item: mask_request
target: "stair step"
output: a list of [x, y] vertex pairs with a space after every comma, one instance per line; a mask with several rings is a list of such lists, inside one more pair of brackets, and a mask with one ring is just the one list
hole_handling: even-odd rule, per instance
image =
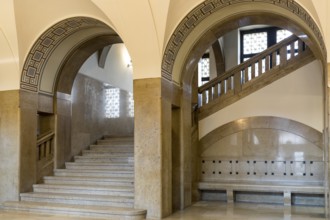
[[53, 203], [70, 204], [81, 205], [104, 206], [125, 207], [133, 207], [134, 200], [133, 197], [116, 196], [94, 195], [92, 196], [88, 195], [74, 194], [52, 193], [44, 193], [34, 192], [32, 193], [23, 193], [19, 196], [21, 196], [21, 201], [29, 201], [36, 202]]
[[134, 189], [133, 187], [121, 186], [104, 186], [82, 185], [62, 185], [54, 184], [56, 185], [48, 184], [36, 184], [34, 185], [33, 186], [33, 191], [35, 192], [50, 193], [57, 193], [74, 194], [95, 195], [121, 196], [134, 196]]
[[99, 144], [108, 144], [123, 145], [127, 144], [132, 145], [134, 145], [134, 141], [133, 139], [129, 140], [131, 139], [124, 140], [126, 139], [112, 140], [114, 139], [102, 139], [100, 140], [96, 140], [98, 141], [95, 143]]
[[47, 176], [43, 178], [44, 183], [49, 184], [54, 184], [75, 185], [80, 185], [78, 184], [85, 185], [106, 186], [117, 186], [115, 185], [124, 186], [134, 186], [134, 182], [132, 178], [107, 178], [101, 177], [103, 178], [94, 177], [64, 176]]
[[104, 138], [100, 140], [130, 140], [134, 141], [134, 137], [132, 136], [116, 136], [106, 135], [102, 137]]
[[92, 150], [97, 151], [97, 150], [113, 152], [134, 152], [134, 146], [132, 145], [117, 145], [103, 144], [100, 144], [96, 145], [90, 145], [90, 150]]
[[76, 171], [78, 170], [60, 169], [55, 169], [54, 171], [54, 175], [57, 176], [70, 176], [91, 177], [95, 177], [114, 178], [119, 177], [134, 178], [134, 173], [131, 171], [115, 171], [95, 170], [82, 170]]
[[79, 205], [57, 204], [52, 204], [33, 202], [28, 202], [23, 201], [19, 202], [7, 202], [3, 204], [3, 209], [8, 210], [26, 212], [32, 213], [55, 214], [75, 216], [83, 216], [92, 218], [93, 217], [98, 217], [110, 219], [115, 220], [123, 220], [121, 219], [130, 220], [136, 220], [145, 219], [146, 215], [146, 210], [137, 209], [129, 208], [123, 208], [107, 206], [87, 206]]
[[98, 166], [98, 165], [102, 166], [103, 165], [107, 165], [115, 167], [134, 167], [134, 165], [130, 163], [129, 164], [126, 160], [126, 162], [119, 162], [103, 161], [92, 160], [88, 161], [83, 161], [67, 162], [68, 163], [76, 163], [82, 165]]
[[135, 168], [131, 165], [128, 165], [128, 164], [124, 166], [120, 165], [114, 165], [103, 163], [89, 163], [89, 164], [78, 162], [66, 162], [65, 165], [67, 169], [71, 169], [82, 170], [80, 169], [87, 170], [95, 170], [95, 169], [99, 170], [118, 171], [133, 171], [134, 169]]
[[110, 152], [107, 150], [83, 150], [82, 153], [83, 156], [88, 155], [101, 155], [105, 157], [105, 156], [114, 157], [133, 157], [134, 155], [134, 153], [132, 152]]
[[134, 157], [120, 156], [121, 157], [117, 156], [99, 155], [86, 155], [82, 156], [74, 156], [75, 163], [76, 162], [103, 162], [120, 163], [127, 163], [133, 160]]

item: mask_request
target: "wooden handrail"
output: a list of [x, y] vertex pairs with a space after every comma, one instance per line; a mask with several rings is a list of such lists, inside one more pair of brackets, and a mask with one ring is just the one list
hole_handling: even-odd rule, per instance
[[254, 56], [248, 60], [232, 68], [223, 74], [211, 80], [205, 84], [199, 87], [198, 92], [202, 93], [211, 87], [224, 80], [235, 75], [235, 74], [243, 69], [248, 68], [248, 67], [269, 55], [277, 51], [283, 47], [285, 47], [289, 44], [299, 39], [297, 36], [293, 35], [289, 37], [274, 45], [270, 47], [264, 51]]
[[50, 131], [46, 133], [39, 136], [37, 140], [37, 145], [39, 145], [45, 142], [46, 142], [52, 138], [53, 138], [55, 133], [53, 132], [55, 131]]

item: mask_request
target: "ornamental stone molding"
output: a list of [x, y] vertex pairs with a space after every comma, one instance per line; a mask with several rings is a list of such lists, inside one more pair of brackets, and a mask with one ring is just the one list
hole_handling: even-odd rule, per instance
[[294, 14], [303, 20], [314, 33], [317, 38], [321, 48], [323, 56], [326, 57], [326, 50], [322, 35], [318, 27], [312, 18], [305, 9], [301, 7], [298, 3], [293, 0], [207, 0], [197, 6], [183, 19], [175, 30], [170, 39], [165, 50], [163, 59], [162, 64], [162, 78], [167, 80], [172, 81], [172, 73], [175, 60], [179, 50], [183, 43], [187, 37], [197, 25], [211, 14], [216, 12], [229, 6], [238, 4], [247, 3], [256, 3], [254, 2], [271, 4], [285, 9]]
[[110, 29], [106, 24], [102, 22], [92, 18], [84, 17], [75, 17], [73, 18], [69, 18], [59, 22], [47, 30], [37, 39], [26, 58], [22, 73], [20, 85], [21, 89], [30, 91], [34, 92], [38, 92], [41, 77], [48, 60], [51, 56], [54, 50], [67, 38], [71, 35], [83, 29], [86, 29], [94, 27], [102, 27]]

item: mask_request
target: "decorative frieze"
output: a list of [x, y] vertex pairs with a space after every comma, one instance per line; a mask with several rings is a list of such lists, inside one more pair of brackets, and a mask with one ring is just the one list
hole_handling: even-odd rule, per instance
[[68, 37], [74, 33], [80, 30], [89, 28], [94, 27], [103, 27], [110, 28], [105, 24], [95, 19], [84, 17], [74, 17], [62, 21], [56, 24], [43, 33], [37, 40], [31, 49], [27, 57], [24, 65], [22, 74], [21, 79], [21, 89], [37, 92], [38, 90], [43, 71], [50, 57], [53, 52], [58, 46], [62, 42]]
[[215, 12], [231, 5], [239, 4], [244, 3], [250, 3], [252, 4], [256, 2], [270, 4], [283, 8], [291, 12], [301, 18], [309, 27], [313, 31], [317, 38], [322, 50], [323, 56], [326, 57], [326, 50], [321, 32], [316, 24], [309, 14], [298, 3], [293, 0], [207, 0], [196, 7], [183, 19], [174, 32], [165, 50], [162, 65], [162, 77], [170, 81], [172, 80], [172, 71], [175, 59], [180, 48], [183, 43], [187, 37], [197, 25], [211, 14]]

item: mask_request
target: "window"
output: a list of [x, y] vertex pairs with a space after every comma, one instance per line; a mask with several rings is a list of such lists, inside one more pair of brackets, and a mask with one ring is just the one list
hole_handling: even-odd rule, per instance
[[105, 90], [105, 103], [106, 101], [105, 108], [105, 117], [108, 118], [119, 118], [120, 114], [120, 89], [118, 88], [109, 88]]
[[206, 83], [210, 80], [210, 64], [209, 53], [205, 53], [200, 60], [198, 64], [198, 86], [201, 86]]
[[127, 111], [128, 113], [128, 117], [134, 117], [134, 104], [133, 93], [129, 92], [128, 95], [128, 107]]
[[[269, 47], [292, 35], [291, 31], [281, 29], [276, 27], [271, 27], [267, 28], [262, 28], [250, 30], [244, 30], [240, 32], [241, 38], [241, 62], [243, 62], [247, 60], [257, 54], [265, 50]], [[289, 47], [288, 50], [290, 49]]]

